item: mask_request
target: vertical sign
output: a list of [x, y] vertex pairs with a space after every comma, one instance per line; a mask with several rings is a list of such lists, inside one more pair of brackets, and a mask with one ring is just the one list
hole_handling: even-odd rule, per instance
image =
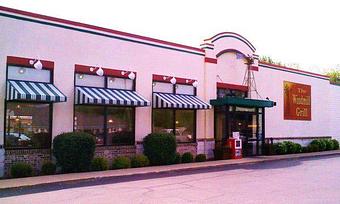
[[284, 82], [283, 86], [284, 90], [284, 119], [287, 120], [311, 120], [311, 86], [309, 85], [302, 84], [285, 81]]

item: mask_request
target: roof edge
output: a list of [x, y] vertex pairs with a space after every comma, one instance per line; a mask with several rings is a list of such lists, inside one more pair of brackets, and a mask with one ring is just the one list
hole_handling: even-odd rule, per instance
[[103, 32], [107, 32], [113, 34], [128, 37], [160, 44], [176, 47], [184, 49], [192, 50], [198, 52], [204, 53], [205, 52], [203, 49], [196, 47], [181, 44], [167, 41], [149, 37], [139, 35], [125, 32], [107, 28], [102, 27], [84, 23], [68, 20], [50, 16], [35, 13], [16, 9], [11, 8], [2, 6], [0, 6], [0, 12], [2, 11], [34, 18], [65, 24], [99, 31]]

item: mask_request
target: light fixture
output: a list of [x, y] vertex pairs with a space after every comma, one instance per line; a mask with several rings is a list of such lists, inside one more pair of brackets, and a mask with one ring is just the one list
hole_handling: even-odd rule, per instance
[[41, 70], [43, 67], [42, 62], [38, 59], [31, 59], [33, 60], [29, 60], [29, 64], [32, 65], [33, 65], [34, 68], [38, 70]]
[[92, 72], [96, 71], [96, 74], [100, 76], [103, 76], [104, 74], [104, 69], [103, 71], [102, 67], [90, 67], [90, 72]]
[[135, 74], [132, 72], [128, 75], [129, 79], [134, 80], [135, 78]]
[[196, 87], [198, 86], [198, 82], [196, 79], [195, 81], [191, 79], [186, 79], [186, 82], [187, 84], [192, 83], [193, 86]]
[[153, 82], [152, 85], [153, 87], [156, 86], [156, 82]]
[[170, 79], [171, 84], [176, 84], [176, 78], [174, 77], [172, 77], [171, 81]]
[[96, 72], [97, 75], [102, 76], [104, 75], [104, 71], [100, 66]]
[[26, 69], [24, 68], [20, 68], [18, 71], [19, 74], [24, 74], [26, 71]]
[[121, 71], [121, 75], [123, 75], [123, 76], [128, 73], [129, 73], [128, 76], [129, 79], [134, 80], [135, 78], [135, 73], [131, 71]]

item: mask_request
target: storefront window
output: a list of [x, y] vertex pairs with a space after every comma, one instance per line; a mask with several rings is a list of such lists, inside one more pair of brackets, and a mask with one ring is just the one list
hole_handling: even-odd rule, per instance
[[121, 144], [128, 144], [133, 145], [135, 140], [134, 135], [134, 108], [128, 107], [107, 107], [107, 134], [106, 145]]
[[94, 75], [85, 74], [81, 74], [77, 73], [76, 76], [76, 82], [75, 82], [77, 86], [81, 86], [98, 87], [104, 87], [105, 83], [105, 77]]
[[[79, 105], [75, 107], [74, 130], [77, 132], [86, 132], [94, 136], [96, 141], [96, 145], [133, 145], [135, 140], [134, 135], [134, 108], [130, 107], [115, 107], [93, 106]], [[105, 122], [105, 117], [106, 119], [106, 125]]]
[[5, 142], [6, 148], [50, 148], [51, 144], [51, 132], [50, 121], [51, 117], [50, 104], [30, 103], [7, 102], [6, 119], [6, 131]]
[[176, 138], [177, 142], [192, 142], [194, 141], [194, 137], [195, 117], [195, 111], [193, 110], [176, 110], [176, 119], [175, 123], [176, 127], [175, 128]]
[[100, 106], [88, 106], [82, 105], [80, 106], [75, 106], [74, 131], [79, 132], [85, 132], [90, 134], [94, 136], [95, 137], [96, 145], [104, 145], [104, 107]]
[[173, 133], [174, 125], [174, 110], [168, 109], [153, 109], [153, 132], [158, 133]]
[[46, 69], [41, 70], [37, 70], [37, 69], [23, 67], [17, 66], [8, 66], [8, 79], [16, 80], [33, 81], [40, 82], [44, 82], [49, 83], [50, 81], [50, 70], [44, 70]]
[[135, 89], [134, 88], [133, 80], [129, 79], [113, 77], [108, 77], [107, 80], [107, 88], [118, 89], [131, 90]]
[[247, 92], [242, 91], [238, 90], [228, 89], [217, 89], [217, 96], [218, 98], [231, 97], [245, 98], [247, 96]]
[[177, 142], [181, 143], [190, 142], [195, 142], [195, 110], [184, 110], [162, 109], [153, 109], [153, 132], [158, 133], [171, 133], [175, 134]]
[[170, 83], [154, 82], [153, 83], [153, 92], [169, 93], [173, 93], [173, 89], [174, 89], [173, 85]]
[[183, 94], [192, 95], [196, 94], [194, 92], [195, 89], [194, 86], [190, 85], [183, 85], [179, 84], [177, 85], [176, 86], [176, 94]]

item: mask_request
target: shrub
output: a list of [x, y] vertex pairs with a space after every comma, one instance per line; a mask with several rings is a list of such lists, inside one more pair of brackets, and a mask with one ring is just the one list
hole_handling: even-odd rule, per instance
[[320, 151], [319, 145], [316, 143], [310, 143], [307, 148], [308, 148], [308, 152], [315, 152]]
[[301, 153], [302, 151], [302, 146], [298, 143], [294, 143], [295, 147], [295, 153]]
[[119, 169], [130, 168], [131, 166], [131, 161], [128, 157], [122, 156], [118, 157], [116, 157], [113, 162], [112, 167], [114, 169]]
[[176, 152], [175, 158], [173, 164], [180, 164], [181, 162], [181, 157], [180, 153]]
[[131, 167], [143, 167], [148, 166], [150, 162], [149, 161], [148, 157], [147, 157], [144, 155], [137, 155], [131, 158]]
[[57, 165], [61, 166], [63, 172], [75, 172], [88, 171], [90, 168], [92, 159], [93, 159], [95, 148], [95, 142], [93, 136], [89, 134], [80, 132], [71, 132], [69, 133], [64, 133], [59, 135], [54, 138], [53, 143], [53, 152], [55, 157], [57, 161]]
[[325, 139], [326, 145], [326, 150], [333, 150], [334, 148], [334, 144], [332, 140], [328, 139], [326, 141]]
[[286, 146], [286, 153], [288, 154], [292, 154], [296, 152], [296, 147], [297, 147], [294, 142], [288, 141], [284, 141], [283, 144], [284, 145]]
[[93, 159], [91, 163], [91, 170], [94, 171], [104, 171], [109, 169], [109, 164], [107, 159], [102, 157], [97, 157]]
[[327, 143], [325, 139], [319, 139], [319, 147], [320, 151], [324, 151], [327, 150]]
[[143, 139], [144, 154], [149, 158], [151, 164], [154, 165], [160, 165], [169, 164], [173, 163], [176, 157], [176, 148], [177, 146], [175, 137], [173, 134], [165, 133], [152, 133], [148, 135]]
[[26, 163], [20, 162], [19, 163], [13, 164], [10, 169], [11, 177], [16, 178], [29, 177], [33, 175], [33, 170], [32, 166]]
[[206, 155], [204, 154], [198, 154], [195, 159], [196, 162], [203, 162], [207, 160]]
[[56, 173], [56, 166], [53, 162], [49, 161], [45, 162], [44, 162], [41, 168], [41, 174], [44, 175], [52, 175]]
[[339, 142], [335, 139], [330, 140], [333, 142], [333, 148], [334, 150], [338, 150], [339, 148]]
[[275, 144], [274, 145], [275, 153], [278, 154], [286, 154], [287, 152], [287, 148], [285, 144], [280, 142]]
[[318, 140], [313, 140], [310, 144], [309, 146], [312, 152], [321, 151], [325, 151], [327, 148], [327, 144], [325, 140], [323, 139], [316, 139]]
[[183, 164], [184, 163], [189, 163], [193, 162], [193, 157], [192, 153], [188, 152], [185, 152], [182, 156], [181, 160]]
[[302, 147], [302, 153], [308, 153], [309, 152], [309, 148], [306, 146], [307, 147]]

